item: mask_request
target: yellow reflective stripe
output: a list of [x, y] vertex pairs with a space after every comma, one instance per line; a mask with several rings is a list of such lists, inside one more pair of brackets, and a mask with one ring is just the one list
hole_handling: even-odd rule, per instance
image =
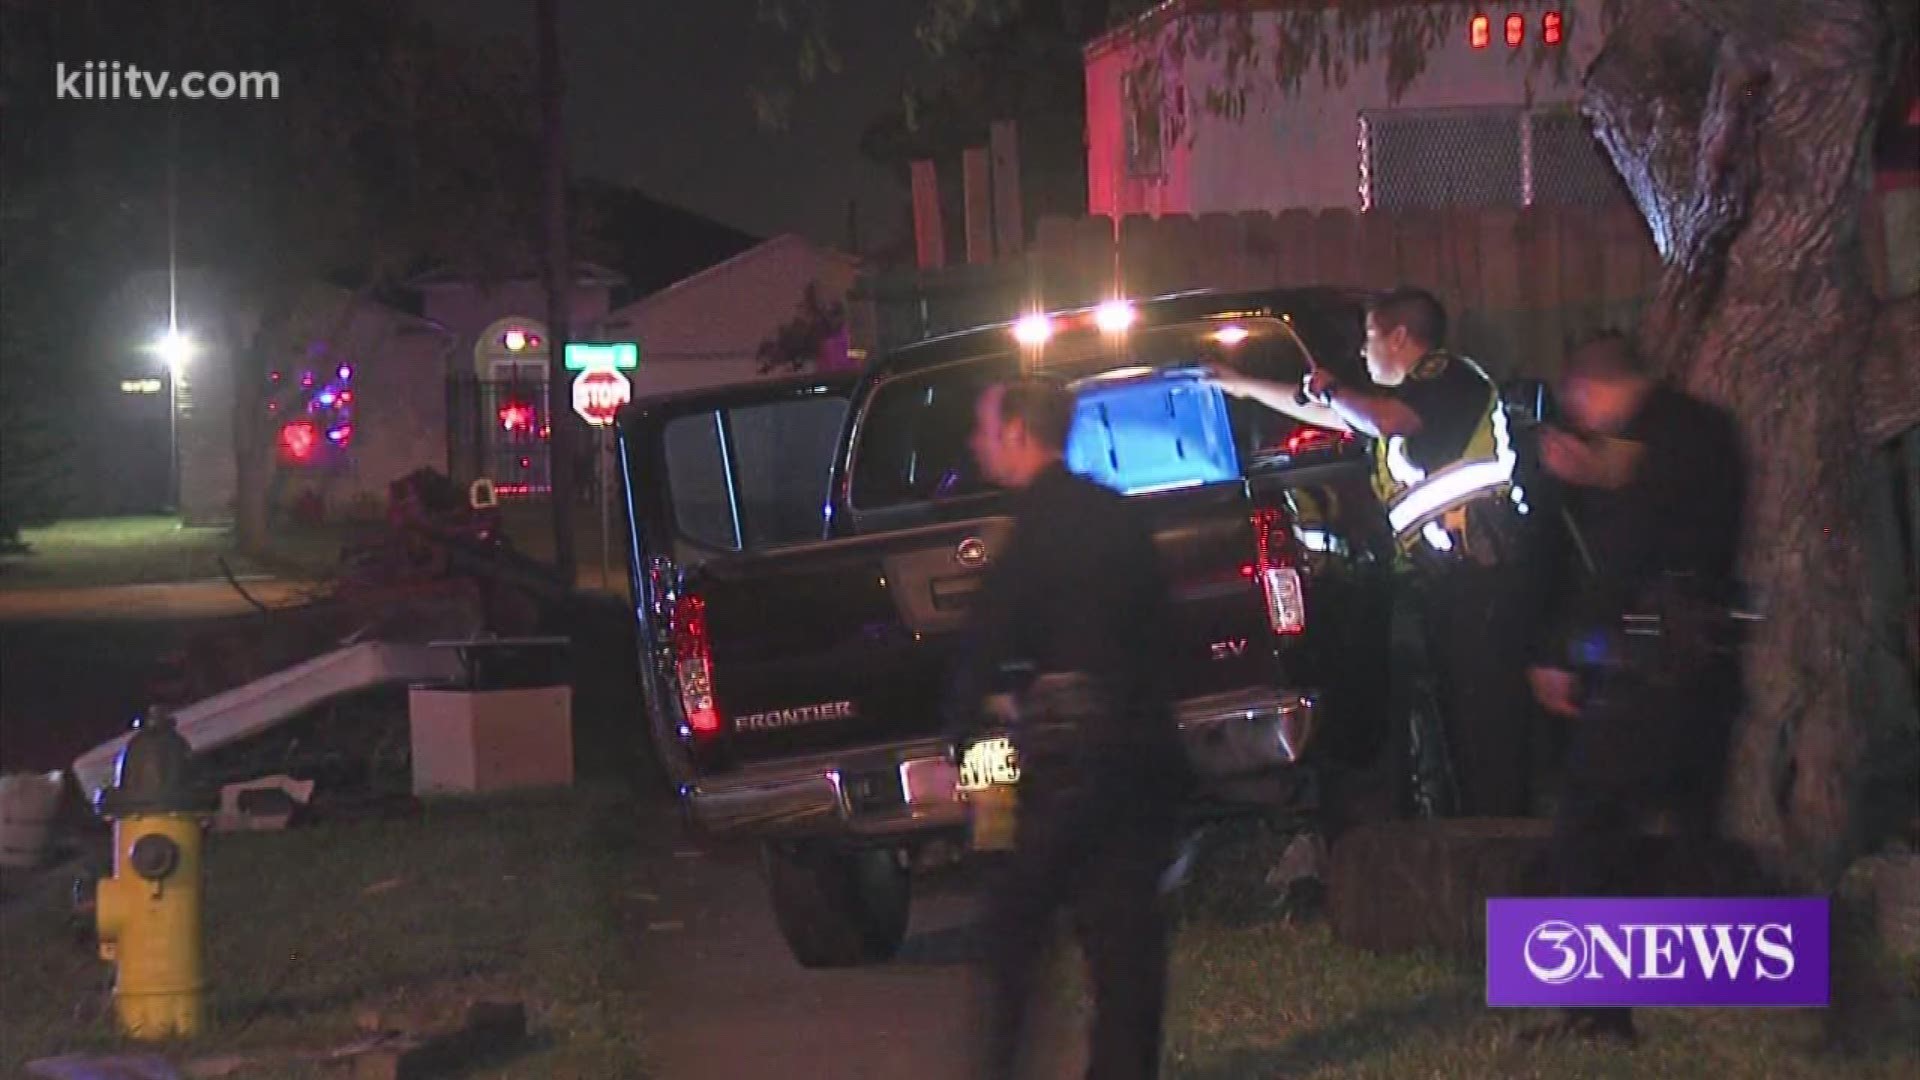
[[1406, 441], [1404, 437], [1396, 435], [1388, 438], [1385, 459], [1387, 471], [1392, 480], [1401, 485], [1417, 484], [1425, 478], [1425, 471], [1415, 465], [1407, 458], [1405, 447]]
[[1389, 523], [1396, 536], [1447, 508], [1495, 490], [1511, 481], [1513, 464], [1510, 457], [1506, 461], [1498, 458], [1461, 462], [1435, 473], [1423, 483], [1408, 489], [1388, 506]]

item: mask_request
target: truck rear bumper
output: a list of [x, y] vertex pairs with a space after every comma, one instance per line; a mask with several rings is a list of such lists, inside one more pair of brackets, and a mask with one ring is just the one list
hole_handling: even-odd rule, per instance
[[785, 835], [835, 833], [853, 836], [887, 836], [965, 827], [968, 813], [958, 796], [958, 771], [945, 740], [927, 740], [866, 747], [856, 750], [753, 766], [736, 774], [702, 779], [682, 787], [682, 797], [694, 827], [710, 834]]
[[[682, 787], [681, 794], [692, 825], [704, 833], [780, 836], [837, 834], [851, 838], [881, 838], [965, 828], [969, 815], [957, 789], [958, 771], [945, 740], [918, 740], [752, 766], [734, 774], [704, 778]], [[1178, 704], [1177, 717], [1190, 761], [1203, 779], [1239, 777], [1297, 764], [1315, 730], [1318, 708], [1312, 694], [1251, 689], [1192, 699]]]

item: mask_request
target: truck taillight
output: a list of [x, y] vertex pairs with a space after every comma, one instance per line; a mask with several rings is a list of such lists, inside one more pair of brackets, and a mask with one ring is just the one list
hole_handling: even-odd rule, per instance
[[721, 723], [712, 690], [710, 645], [705, 618], [705, 601], [697, 595], [682, 595], [675, 600], [672, 617], [672, 645], [681, 704], [689, 727], [695, 735], [711, 735], [720, 731]]
[[1281, 510], [1263, 507], [1252, 515], [1256, 544], [1255, 576], [1261, 587], [1271, 629], [1277, 635], [1299, 635], [1305, 632], [1306, 616], [1303, 585], [1288, 542]]

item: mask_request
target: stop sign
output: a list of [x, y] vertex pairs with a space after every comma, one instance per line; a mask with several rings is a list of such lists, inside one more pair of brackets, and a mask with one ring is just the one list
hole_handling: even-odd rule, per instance
[[620, 408], [631, 400], [631, 383], [624, 373], [610, 368], [595, 368], [578, 373], [573, 382], [572, 397], [574, 410], [588, 423], [594, 426], [606, 426], [613, 423]]

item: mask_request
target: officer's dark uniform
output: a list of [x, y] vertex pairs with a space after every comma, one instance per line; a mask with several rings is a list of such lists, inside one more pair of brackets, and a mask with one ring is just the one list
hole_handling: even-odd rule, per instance
[[[1564, 886], [1576, 890], [1602, 890], [1626, 874], [1597, 843], [1631, 828], [1634, 816], [1653, 809], [1672, 809], [1693, 833], [1711, 832], [1723, 785], [1731, 724], [1739, 705], [1740, 678], [1724, 615], [1734, 602], [1734, 570], [1744, 502], [1745, 470], [1733, 419], [1712, 405], [1665, 387], [1655, 387], [1620, 438], [1639, 445], [1641, 457], [1631, 482], [1619, 490], [1570, 489], [1568, 497], [1594, 565], [1594, 574], [1563, 586], [1560, 618], [1544, 642], [1540, 663], [1581, 671], [1586, 692], [1571, 741], [1560, 843]], [[1628, 634], [1624, 618], [1638, 616]]]
[[1527, 581], [1517, 568], [1522, 552], [1520, 509], [1525, 504], [1512, 487], [1514, 456], [1498, 391], [1484, 372], [1470, 361], [1438, 349], [1417, 362], [1400, 385], [1383, 391], [1407, 405], [1422, 421], [1418, 433], [1375, 441], [1374, 487], [1389, 511], [1422, 619], [1427, 650], [1446, 715], [1448, 749], [1459, 794], [1459, 812], [1469, 816], [1523, 816], [1530, 811], [1531, 734], [1533, 710], [1521, 670], [1530, 618], [1524, 594]]
[[[977, 647], [957, 693], [966, 706], [976, 706], [982, 693], [1006, 688], [1004, 672], [1023, 669], [1049, 682], [1076, 672], [1085, 681], [1069, 702], [1041, 706], [1014, 731], [1021, 767], [1015, 845], [990, 894], [985, 925], [992, 994], [985, 1051], [988, 1076], [1008, 1076], [1018, 1056], [1025, 1012], [1056, 913], [1063, 907], [1074, 909], [1096, 999], [1090, 1074], [1101, 1078], [1157, 1075], [1166, 974], [1166, 929], [1157, 886], [1175, 846], [1174, 813], [1189, 781], [1165, 678], [1171, 617], [1167, 585], [1150, 534], [1121, 496], [1054, 465], [1012, 497], [1015, 532], [987, 578], [976, 612]], [[1068, 730], [1042, 737], [1039, 724], [1065, 720]]]
[[[1682, 844], [1692, 846], [1675, 865], [1696, 864], [1713, 832], [1726, 773], [1732, 723], [1740, 707], [1741, 677], [1726, 614], [1735, 600], [1735, 564], [1745, 496], [1746, 473], [1735, 424], [1726, 412], [1675, 390], [1656, 386], [1619, 437], [1639, 446], [1641, 456], [1631, 482], [1619, 490], [1570, 488], [1566, 496], [1594, 564], [1593, 574], [1566, 578], [1558, 594], [1560, 614], [1539, 647], [1538, 663], [1578, 671], [1582, 677], [1581, 715], [1573, 722], [1564, 789], [1556, 824], [1552, 863], [1560, 890], [1571, 897], [1642, 892], [1661, 883], [1642, 880], [1632, 842], [1643, 816], [1668, 811]], [[1628, 1010], [1574, 1010], [1574, 1019], [1604, 1031], [1631, 1032]]]

